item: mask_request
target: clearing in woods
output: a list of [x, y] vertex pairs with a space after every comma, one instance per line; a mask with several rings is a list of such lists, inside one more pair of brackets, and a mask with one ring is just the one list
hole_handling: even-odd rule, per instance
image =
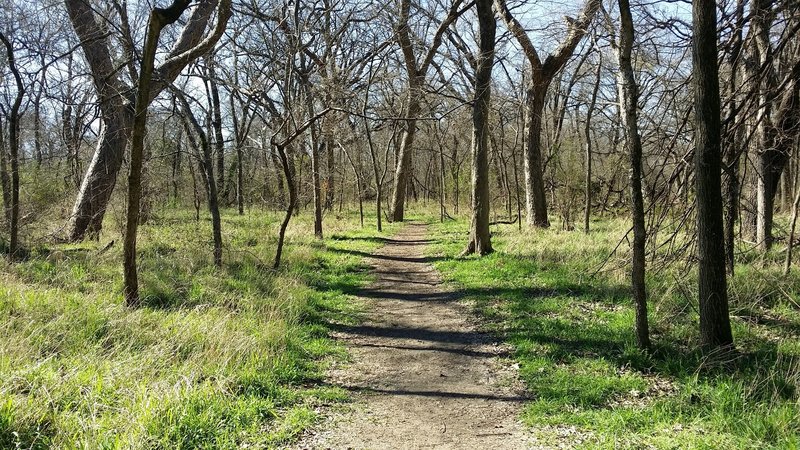
[[443, 286], [439, 274], [424, 255], [424, 248], [428, 243], [425, 224], [410, 223], [367, 259], [377, 279], [357, 295], [369, 301], [369, 314], [361, 325], [342, 327], [335, 336], [344, 341], [353, 356], [352, 362], [329, 372], [329, 382], [354, 393], [356, 403], [345, 411], [334, 415], [323, 427], [301, 443], [301, 448], [408, 449], [412, 448], [515, 449], [532, 447], [531, 438], [518, 419], [524, 398], [524, 391], [515, 371], [503, 357], [507, 349], [477, 329], [468, 310], [458, 303], [458, 293]]

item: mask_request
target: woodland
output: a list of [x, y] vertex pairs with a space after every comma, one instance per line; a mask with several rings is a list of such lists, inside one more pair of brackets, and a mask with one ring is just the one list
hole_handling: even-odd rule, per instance
[[[0, 0], [0, 359], [0, 449], [99, 448], [645, 448], [795, 448], [800, 446], [800, 278], [797, 253], [800, 188], [800, 3], [792, 0], [171, 0]], [[486, 432], [470, 421], [477, 404], [502, 423]], [[363, 424], [359, 407], [386, 420], [376, 431]], [[331, 419], [339, 414], [358, 425], [354, 431]], [[421, 367], [392, 378], [410, 360]], [[488, 376], [491, 390], [469, 391]], [[489, 373], [470, 378], [469, 365]]]

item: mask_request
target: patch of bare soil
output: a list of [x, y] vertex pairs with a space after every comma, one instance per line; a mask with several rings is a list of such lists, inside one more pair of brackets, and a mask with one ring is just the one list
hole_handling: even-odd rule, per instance
[[426, 243], [426, 225], [411, 223], [368, 259], [377, 280], [359, 294], [370, 304], [370, 314], [362, 325], [341, 328], [336, 337], [345, 341], [353, 356], [353, 362], [330, 371], [328, 382], [353, 392], [356, 401], [345, 410], [332, 413], [322, 428], [307, 436], [300, 444], [300, 448], [327, 449], [514, 449], [542, 447], [518, 420], [525, 394], [513, 366], [503, 355], [507, 349], [476, 329], [469, 311], [458, 303], [458, 293], [446, 288], [423, 251]]

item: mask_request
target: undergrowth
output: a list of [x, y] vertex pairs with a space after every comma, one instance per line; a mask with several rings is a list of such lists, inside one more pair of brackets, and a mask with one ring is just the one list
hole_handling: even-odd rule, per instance
[[[213, 267], [210, 221], [195, 221], [191, 210], [156, 214], [141, 230], [139, 241], [139, 267], [143, 306], [133, 309], [123, 306], [121, 294], [121, 240], [111, 231], [98, 241], [71, 245], [41, 245], [32, 249], [26, 260], [0, 268], [0, 448], [83, 448], [220, 449], [276, 447], [292, 441], [319, 417], [319, 407], [348, 399], [344, 391], [318, 384], [327, 361], [345, 356], [344, 350], [327, 336], [331, 322], [357, 322], [361, 308], [348, 294], [369, 278], [360, 258], [341, 249], [369, 252], [380, 244], [371, 224], [361, 230], [355, 216], [327, 216], [325, 232], [339, 239], [314, 240], [307, 214], [294, 218], [288, 232], [285, 261], [280, 271], [271, 270], [280, 213], [253, 211], [242, 217], [229, 210], [223, 215], [224, 268]], [[118, 244], [102, 250], [114, 238]]]

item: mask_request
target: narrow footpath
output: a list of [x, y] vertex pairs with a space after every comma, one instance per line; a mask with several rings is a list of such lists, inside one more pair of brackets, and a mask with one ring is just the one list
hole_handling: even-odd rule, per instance
[[502, 354], [508, 349], [476, 330], [475, 319], [464, 306], [458, 303], [459, 292], [446, 289], [439, 274], [424, 255], [424, 248], [428, 243], [425, 224], [410, 223], [367, 260], [376, 276], [376, 281], [358, 294], [367, 300], [370, 312], [362, 325], [340, 328], [335, 337], [345, 342], [354, 360], [330, 371], [328, 382], [352, 392], [356, 401], [343, 411], [334, 413], [321, 428], [300, 443], [300, 448], [321, 449], [508, 449], [539, 448], [518, 420], [524, 396], [516, 371]]

